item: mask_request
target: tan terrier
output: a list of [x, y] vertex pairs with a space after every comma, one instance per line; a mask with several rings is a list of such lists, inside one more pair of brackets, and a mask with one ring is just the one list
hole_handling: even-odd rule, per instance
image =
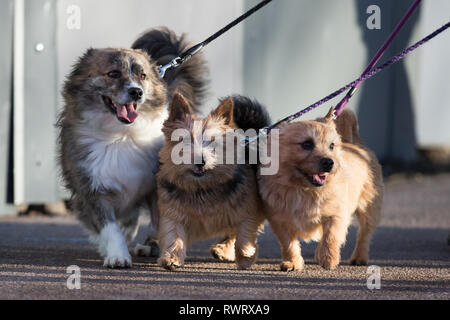
[[316, 260], [325, 269], [334, 269], [340, 263], [340, 250], [345, 242], [348, 228], [352, 219], [352, 214], [356, 213], [359, 225], [356, 247], [350, 260], [352, 265], [366, 265], [368, 261], [369, 243], [372, 234], [379, 222], [383, 193], [383, 185], [381, 168], [374, 153], [364, 145], [359, 137], [356, 116], [350, 111], [346, 111], [334, 122], [332, 108], [326, 117], [313, 121], [305, 121], [281, 125], [279, 135], [279, 153], [280, 171], [275, 175], [258, 175], [259, 187], [269, 222], [281, 245], [282, 251], [281, 271], [303, 270], [304, 264], [298, 238], [307, 241], [311, 240], [320, 241], [316, 251]]
[[[209, 130], [214, 130], [217, 136], [225, 137], [227, 131], [239, 128], [246, 130], [250, 128], [260, 129], [270, 123], [267, 113], [260, 105], [244, 97], [237, 96], [227, 99], [214, 111], [203, 119], [196, 117], [185, 99], [177, 93], [173, 100], [169, 118], [164, 124], [165, 143], [160, 153], [161, 166], [157, 174], [158, 196], [158, 205], [160, 210], [159, 241], [161, 252], [158, 264], [171, 271], [184, 265], [187, 247], [195, 240], [206, 239], [218, 236], [225, 236], [224, 240], [210, 249], [215, 258], [224, 261], [236, 261], [239, 269], [247, 269], [254, 263], [257, 253], [257, 236], [263, 225], [265, 219], [258, 194], [255, 168], [247, 164], [228, 164], [219, 160], [213, 149], [217, 143], [203, 140], [203, 136]], [[178, 150], [180, 142], [171, 140], [178, 131], [183, 139], [188, 138], [189, 151]], [[174, 165], [173, 155], [182, 153], [190, 162]], [[229, 148], [228, 141], [224, 138], [222, 148]], [[201, 162], [191, 161], [197, 155]]]

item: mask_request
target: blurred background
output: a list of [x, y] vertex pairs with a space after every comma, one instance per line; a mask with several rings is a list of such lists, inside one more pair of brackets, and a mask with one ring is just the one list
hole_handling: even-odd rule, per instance
[[[62, 102], [60, 93], [63, 81], [77, 58], [90, 47], [129, 47], [141, 33], [152, 27], [167, 26], [179, 33], [187, 32], [194, 43], [200, 42], [256, 4], [259, 0], [191, 0], [0, 0], [0, 214], [9, 214], [31, 209], [30, 205], [56, 212], [64, 211], [61, 201], [68, 196], [61, 187], [56, 159], [57, 132], [54, 125]], [[234, 93], [249, 95], [267, 106], [273, 120], [278, 120], [307, 106], [358, 77], [408, 8], [413, 0], [276, 0], [204, 49], [210, 68], [210, 94], [203, 110], [208, 111], [217, 106], [217, 98]], [[403, 171], [437, 172], [448, 170], [450, 161], [450, 81], [450, 31], [447, 31], [397, 64], [366, 82], [347, 106], [358, 114], [361, 134], [368, 146], [375, 150], [388, 175]], [[450, 0], [425, 0], [386, 53], [383, 61], [447, 23], [450, 17]], [[380, 8], [380, 29], [368, 29], [367, 22], [374, 12], [366, 12], [373, 4]], [[337, 99], [307, 115], [304, 120], [324, 115]]]

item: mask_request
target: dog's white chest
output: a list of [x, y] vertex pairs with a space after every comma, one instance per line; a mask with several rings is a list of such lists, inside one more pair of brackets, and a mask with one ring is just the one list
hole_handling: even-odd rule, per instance
[[103, 190], [112, 190], [120, 192], [127, 190], [134, 191], [141, 187], [147, 180], [151, 180], [157, 163], [155, 159], [154, 153], [158, 154], [158, 149], [156, 145], [144, 146], [138, 146], [132, 141], [125, 139], [125, 140], [108, 144], [102, 142], [92, 145], [92, 150], [84, 164], [85, 169], [87, 169], [92, 180], [91, 188], [96, 191]]
[[133, 201], [149, 192], [155, 185], [155, 179], [154, 175], [158, 165], [158, 153], [162, 146], [163, 142], [163, 136], [161, 131], [162, 121], [158, 121], [158, 123], [153, 122], [145, 126], [141, 126], [131, 132], [108, 132], [108, 134], [86, 128], [82, 128], [83, 133], [81, 142], [88, 151], [86, 158], [82, 161], [81, 166], [90, 178], [91, 182], [91, 191], [110, 192], [116, 192], [124, 197], [127, 201]]

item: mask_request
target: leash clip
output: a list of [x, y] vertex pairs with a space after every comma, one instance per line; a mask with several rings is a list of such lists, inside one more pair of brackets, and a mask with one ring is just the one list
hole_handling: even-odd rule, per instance
[[184, 52], [179, 56], [175, 58], [170, 62], [164, 66], [160, 65], [158, 68], [160, 74], [160, 78], [164, 78], [165, 75], [168, 70], [179, 66], [183, 63], [191, 58], [196, 54], [204, 47], [203, 42], [192, 47], [186, 51]]
[[165, 75], [168, 70], [174, 68], [178, 67], [181, 63], [181, 57], [176, 57], [176, 58], [172, 60], [172, 61], [165, 65], [161, 65], [158, 67], [159, 75], [160, 73], [160, 78], [164, 78]]

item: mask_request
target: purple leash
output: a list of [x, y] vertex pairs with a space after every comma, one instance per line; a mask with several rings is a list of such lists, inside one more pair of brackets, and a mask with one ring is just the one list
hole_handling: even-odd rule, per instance
[[[400, 21], [394, 30], [374, 57], [364, 71], [361, 76], [362, 76], [372, 70], [373, 68], [384, 54], [387, 49], [407, 21], [411, 16], [416, 9], [418, 7], [422, 0], [416, 0], [411, 6], [408, 10], [404, 16]], [[355, 84], [343, 99], [336, 105], [335, 110], [335, 115], [338, 116], [342, 113], [345, 107], [358, 88], [363, 82], [359, 82]]]
[[[384, 63], [380, 66], [372, 69], [365, 73], [357, 79], [353, 81], [345, 86], [339, 89], [322, 99], [300, 111], [292, 115], [285, 118], [270, 126], [262, 129], [268, 133], [274, 128], [280, 124], [284, 122], [290, 122], [300, 117], [332, 99], [338, 96], [347, 90], [355, 87], [360, 84], [364, 81], [372, 77], [386, 68], [395, 63], [403, 59], [405, 56], [432, 39], [450, 27], [450, 22], [446, 24], [418, 42], [404, 50], [400, 53]], [[349, 92], [353, 91], [353, 89]]]

